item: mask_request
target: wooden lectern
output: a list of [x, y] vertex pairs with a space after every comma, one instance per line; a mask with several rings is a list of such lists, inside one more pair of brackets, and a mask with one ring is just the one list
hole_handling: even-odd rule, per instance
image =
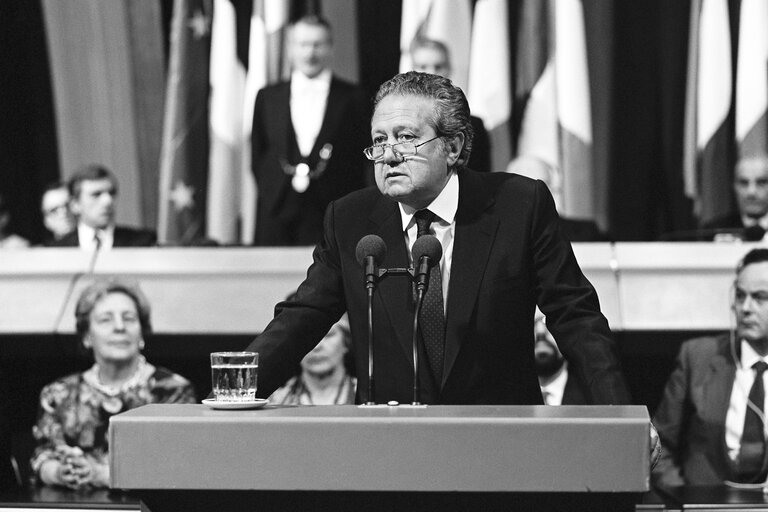
[[645, 406], [371, 406], [269, 407], [256, 410], [227, 411], [211, 410], [202, 405], [146, 405], [111, 418], [110, 439], [112, 488], [137, 490], [145, 510], [423, 510], [632, 510], [640, 495], [649, 489], [649, 418]]

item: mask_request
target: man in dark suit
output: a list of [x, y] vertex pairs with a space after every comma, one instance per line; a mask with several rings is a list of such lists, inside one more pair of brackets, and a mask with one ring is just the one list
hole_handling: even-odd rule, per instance
[[[546, 184], [553, 196], [558, 213], [562, 211], [562, 179], [557, 169], [537, 156], [529, 155], [523, 155], [515, 158], [508, 165], [506, 171], [541, 180]], [[560, 216], [561, 228], [566, 238], [572, 242], [589, 242], [610, 241], [610, 237], [602, 231], [594, 220]]]
[[[543, 183], [507, 173], [478, 173], [465, 168], [473, 144], [468, 105], [463, 93], [442, 76], [413, 72], [398, 75], [381, 86], [376, 97], [371, 127], [372, 146], [365, 153], [374, 162], [377, 187], [358, 191], [330, 204], [325, 216], [323, 241], [314, 249], [313, 262], [294, 299], [278, 304], [271, 322], [248, 348], [260, 352], [259, 392], [268, 395], [285, 381], [304, 354], [312, 349], [344, 311], [348, 310], [358, 382], [358, 402], [368, 401], [367, 296], [364, 271], [355, 255], [359, 240], [370, 233], [379, 236], [388, 248], [380, 264], [384, 269], [411, 266], [409, 247], [415, 242], [420, 225], [435, 233], [443, 248], [441, 262], [431, 273], [439, 283], [430, 285], [444, 305], [425, 318], [433, 328], [418, 333], [431, 339], [428, 347], [420, 344], [419, 371], [422, 404], [543, 404], [534, 362], [533, 320], [536, 303], [548, 317], [548, 325], [575, 373], [586, 383], [587, 402], [595, 404], [627, 404], [630, 399], [606, 319], [601, 315], [595, 290], [581, 272], [568, 241], [562, 235], [551, 195]], [[414, 306], [411, 280], [393, 275], [379, 281], [373, 297], [375, 402], [412, 402], [413, 395], [412, 343]], [[424, 218], [435, 214], [432, 224]]]
[[307, 16], [294, 23], [290, 29], [290, 53], [293, 69], [290, 81], [267, 87], [258, 92], [254, 110], [252, 138], [252, 169], [257, 184], [258, 198], [255, 244], [268, 246], [313, 245], [321, 240], [323, 213], [329, 202], [370, 183], [370, 168], [361, 151], [367, 143], [368, 102], [362, 89], [333, 75], [329, 67], [332, 54], [332, 37], [330, 25], [318, 16]]
[[[755, 399], [753, 393], [762, 385], [764, 393], [766, 374], [754, 368], [768, 360], [768, 249], [753, 249], [743, 258], [737, 267], [732, 306], [736, 321], [736, 331], [724, 335], [690, 340], [682, 345], [673, 371], [666, 385], [663, 397], [654, 415], [654, 421], [664, 447], [662, 457], [652, 473], [652, 482], [659, 487], [672, 487], [684, 485], [717, 485], [730, 481], [765, 486], [768, 461], [765, 450], [764, 419], [765, 398]], [[747, 424], [757, 423], [757, 442], [749, 441]]]
[[536, 368], [545, 405], [583, 405], [587, 403], [583, 387], [576, 376], [570, 372], [568, 366], [552, 335], [546, 327], [546, 320], [543, 314], [537, 309], [534, 326], [535, 342], [534, 352], [536, 361]]
[[763, 240], [768, 226], [768, 157], [745, 157], [736, 164], [733, 185], [738, 211], [709, 221], [701, 226], [705, 230], [711, 230], [716, 240], [728, 240], [733, 239], [751, 241], [758, 241]]
[[70, 208], [77, 220], [77, 226], [75, 230], [58, 240], [52, 242], [51, 246], [74, 247], [90, 250], [97, 247], [103, 251], [115, 247], [147, 247], [156, 245], [156, 233], [153, 231], [115, 225], [115, 212], [118, 189], [117, 178], [108, 168], [90, 163], [78, 169], [67, 182], [71, 198]]

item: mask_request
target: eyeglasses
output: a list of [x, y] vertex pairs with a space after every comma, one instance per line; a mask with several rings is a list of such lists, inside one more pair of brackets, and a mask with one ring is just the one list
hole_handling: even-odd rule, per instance
[[403, 142], [392, 144], [378, 144], [365, 148], [363, 151], [365, 155], [369, 160], [376, 161], [381, 160], [384, 156], [386, 148], [390, 148], [397, 157], [403, 157], [417, 155], [417, 148], [439, 138], [439, 136], [436, 136], [431, 139], [417, 144], [410, 142]]

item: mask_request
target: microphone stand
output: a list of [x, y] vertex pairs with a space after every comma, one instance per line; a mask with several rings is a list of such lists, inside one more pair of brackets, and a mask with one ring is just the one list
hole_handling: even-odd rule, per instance
[[375, 405], [374, 394], [375, 388], [374, 384], [373, 365], [373, 352], [374, 348], [373, 339], [373, 320], [372, 303], [375, 284], [373, 283], [366, 283], [367, 293], [367, 302], [368, 324], [368, 400], [366, 401], [366, 405]]
[[425, 289], [421, 287], [417, 287], [417, 297], [414, 315], [413, 324], [412, 344], [413, 350], [414, 377], [413, 386], [413, 400], [412, 405], [417, 406], [421, 405], [420, 399], [419, 376], [418, 340], [419, 336], [418, 335], [419, 317], [425, 293]]
[[[418, 320], [426, 288], [426, 287], [417, 286], [417, 295], [416, 306], [413, 323], [412, 347], [413, 355], [414, 372], [413, 391], [413, 400], [412, 405], [417, 406], [422, 405], [420, 401], [419, 372], [418, 341]], [[414, 268], [391, 268], [378, 270], [378, 280], [382, 279], [388, 275], [399, 276], [408, 276], [412, 282], [416, 279]], [[369, 372], [371, 371], [372, 365], [372, 359], [370, 355], [372, 352], [372, 318], [371, 301], [372, 291], [369, 287]], [[369, 399], [371, 395], [370, 386], [371, 381], [369, 377]]]

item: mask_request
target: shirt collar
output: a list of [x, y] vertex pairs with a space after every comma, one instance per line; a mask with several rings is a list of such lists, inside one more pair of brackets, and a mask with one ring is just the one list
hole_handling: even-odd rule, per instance
[[753, 348], [750, 343], [745, 340], [741, 340], [741, 352], [740, 359], [742, 368], [746, 370], [750, 370], [755, 363], [759, 361], [765, 361], [765, 359], [756, 352]]
[[[459, 183], [457, 174], [452, 172], [446, 184], [440, 193], [426, 208], [432, 212], [442, 221], [448, 224], [453, 224], [457, 213], [459, 194]], [[407, 231], [415, 212], [401, 203], [398, 203], [400, 209], [403, 231]]]
[[292, 90], [321, 89], [329, 89], [332, 77], [332, 73], [330, 69], [325, 69], [313, 78], [310, 78], [298, 70], [294, 70], [291, 75], [291, 86]]
[[764, 215], [763, 217], [758, 218], [750, 217], [742, 214], [742, 222], [745, 227], [750, 227], [756, 225], [758, 225], [764, 229], [768, 230], [768, 215]]
[[85, 244], [87, 246], [93, 243], [94, 237], [98, 230], [102, 245], [108, 239], [112, 240], [114, 237], [114, 225], [110, 225], [103, 229], [97, 230], [83, 223], [78, 223], [78, 238], [81, 242], [80, 245], [83, 246], [85, 241]]

